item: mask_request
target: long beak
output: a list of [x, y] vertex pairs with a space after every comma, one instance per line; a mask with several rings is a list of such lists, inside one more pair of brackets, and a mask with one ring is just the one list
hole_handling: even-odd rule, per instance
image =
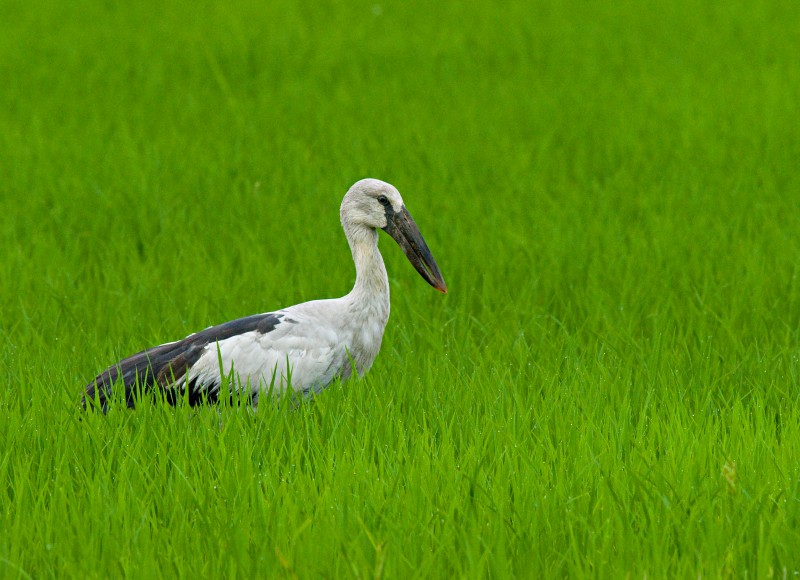
[[384, 229], [398, 244], [403, 250], [409, 261], [426, 281], [437, 290], [443, 293], [447, 293], [447, 287], [436, 262], [413, 219], [404, 206], [400, 212], [387, 211], [387, 225]]

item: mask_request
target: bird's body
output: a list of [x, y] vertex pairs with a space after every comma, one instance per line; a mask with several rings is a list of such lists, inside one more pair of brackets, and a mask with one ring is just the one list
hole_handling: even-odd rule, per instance
[[438, 290], [446, 293], [446, 287], [433, 258], [395, 188], [379, 180], [365, 179], [352, 186], [342, 202], [340, 216], [356, 267], [356, 282], [351, 292], [341, 298], [310, 301], [269, 313], [250, 316], [208, 328], [178, 341], [151, 348], [124, 359], [99, 375], [87, 386], [84, 402], [95, 401], [105, 410], [115, 384], [125, 385], [127, 405], [133, 407], [139, 392], [160, 391], [171, 403], [186, 395], [190, 404], [218, 400], [221, 385], [227, 380], [231, 389], [246, 395], [257, 405], [259, 395], [265, 392], [279, 394], [288, 388], [303, 394], [320, 391], [337, 377], [345, 379], [352, 375], [352, 363], [360, 376], [370, 368], [379, 351], [390, 308], [389, 284], [383, 260], [377, 246], [377, 228], [384, 229], [397, 240], [419, 273]]

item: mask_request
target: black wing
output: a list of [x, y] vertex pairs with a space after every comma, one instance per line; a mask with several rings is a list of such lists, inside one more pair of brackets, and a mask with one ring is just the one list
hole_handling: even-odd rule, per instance
[[[178, 393], [166, 388], [171, 385], [180, 383], [188, 371], [198, 360], [208, 345], [244, 333], [255, 331], [265, 334], [274, 329], [283, 317], [282, 313], [267, 313], [242, 318], [211, 327], [173, 343], [169, 343], [147, 349], [124, 359], [104, 371], [88, 384], [82, 402], [84, 408], [93, 403], [98, 404], [105, 413], [112, 395], [113, 386], [119, 384], [124, 386], [127, 407], [134, 408], [135, 400], [140, 394], [150, 392], [156, 387], [166, 395], [166, 399], [172, 404], [176, 402]], [[193, 405], [203, 401], [203, 390], [201, 385], [193, 385], [189, 392], [189, 402]]]

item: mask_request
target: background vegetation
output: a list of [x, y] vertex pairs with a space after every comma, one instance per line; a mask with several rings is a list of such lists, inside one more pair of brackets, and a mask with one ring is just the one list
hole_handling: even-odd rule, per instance
[[[800, 23], [795, 2], [584, 1], [466, 2], [76, 2], [0, 0], [0, 448], [0, 576], [129, 576], [622, 577], [792, 577], [800, 573], [800, 196]], [[143, 407], [84, 416], [78, 409], [84, 383], [117, 358], [227, 319], [348, 292], [355, 276], [336, 211], [347, 186], [364, 176], [383, 178], [399, 187], [441, 266], [452, 293], [443, 298], [422, 282], [389, 238], [381, 237], [393, 292], [393, 309], [382, 352], [367, 378], [332, 387], [312, 405], [261, 409]]]

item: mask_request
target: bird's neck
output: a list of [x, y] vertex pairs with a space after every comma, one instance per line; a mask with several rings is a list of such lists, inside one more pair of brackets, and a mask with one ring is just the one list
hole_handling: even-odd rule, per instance
[[383, 319], [384, 325], [389, 313], [389, 287], [387, 274], [382, 257], [378, 249], [378, 234], [375, 229], [364, 227], [358, 227], [346, 232], [356, 269], [356, 281], [353, 289], [347, 297], [354, 306], [362, 308]]
[[[382, 257], [377, 247], [378, 235], [376, 230], [362, 226], [354, 227], [345, 223], [344, 228], [352, 253], [356, 269], [356, 282], [351, 292], [340, 300], [346, 311], [345, 318], [350, 335], [347, 339], [348, 355], [354, 359], [360, 376], [369, 369], [379, 352], [384, 330], [389, 317], [390, 303], [388, 278]], [[349, 370], [345, 369], [342, 376], [349, 376]]]
[[356, 269], [356, 281], [352, 293], [363, 297], [384, 296], [388, 299], [389, 290], [387, 274], [382, 257], [378, 249], [378, 234], [376, 230], [370, 228], [362, 227], [348, 233], [348, 239]]

